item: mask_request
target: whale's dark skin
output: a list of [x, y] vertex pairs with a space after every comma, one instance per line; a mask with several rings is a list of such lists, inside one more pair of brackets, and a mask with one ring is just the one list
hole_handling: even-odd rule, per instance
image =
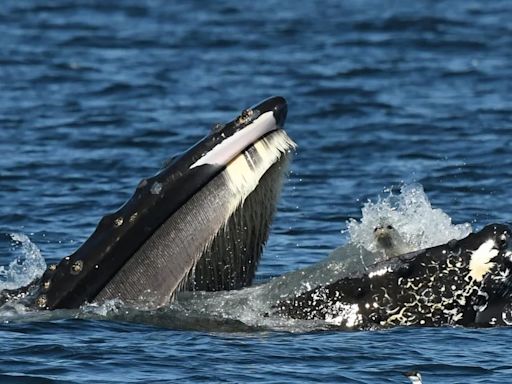
[[477, 326], [506, 325], [506, 310], [511, 300], [510, 274], [512, 270], [512, 253], [508, 248], [511, 230], [507, 225], [493, 224], [461, 240], [411, 253], [405, 254], [374, 265], [366, 273], [344, 277], [331, 284], [317, 287], [296, 297], [285, 300], [275, 306], [276, 312], [285, 317], [309, 320], [326, 320], [343, 328], [369, 329], [401, 325], [434, 326], [446, 325]]
[[[166, 233], [161, 230], [176, 214], [180, 215], [177, 223], [171, 223], [170, 231], [177, 232], [184, 219], [181, 210], [201, 193], [211, 197], [210, 205], [221, 200], [223, 192], [217, 197], [204, 192], [212, 185], [223, 186], [221, 174], [230, 160], [225, 164], [201, 162], [206, 155], [216, 150], [219, 144], [245, 129], [249, 132], [260, 117], [266, 115], [264, 135], [270, 136], [283, 127], [287, 112], [287, 102], [281, 97], [272, 97], [243, 112], [240, 116], [226, 124], [217, 124], [207, 136], [181, 155], [175, 157], [156, 175], [141, 181], [132, 197], [116, 212], [102, 218], [94, 232], [78, 250], [55, 265], [49, 266], [41, 278], [18, 290], [5, 290], [0, 293], [0, 303], [22, 297], [27, 305], [39, 309], [77, 308], [85, 303], [94, 302], [100, 295], [104, 298], [116, 297], [116, 290], [131, 290], [129, 294], [136, 298], [147, 291], [143, 278], [140, 285], [123, 286], [123, 282], [114, 284], [117, 275], [124, 271], [124, 278], [129, 277], [137, 283], [139, 276], [127, 276], [133, 271], [151, 282], [151, 276], [143, 276], [147, 271], [126, 268], [135, 255], [146, 262], [152, 258], [169, 268], [169, 279], [175, 279], [176, 283], [171, 292], [155, 292], [161, 289], [169, 289], [155, 284], [152, 291], [165, 301], [186, 285], [187, 281], [181, 282], [182, 276], [189, 273], [194, 264], [185, 264], [177, 257], [164, 260], [166, 250], [177, 248], [178, 257], [190, 247], [186, 242], [195, 240], [194, 228], [190, 228], [191, 234], [174, 244], [166, 244]], [[265, 190], [268, 205], [264, 211], [259, 208], [260, 216], [254, 215], [249, 217], [262, 220], [258, 227], [254, 227], [242, 213], [236, 216], [240, 223], [252, 229], [252, 233], [244, 233], [235, 225], [227, 223], [224, 230], [230, 233], [230, 239], [222, 242], [214, 239], [212, 247], [232, 246], [235, 241], [238, 246], [231, 258], [239, 264], [239, 268], [230, 272], [229, 276], [212, 276], [205, 264], [218, 262], [219, 255], [209, 255], [208, 261], [198, 261], [205, 273], [195, 276], [203, 289], [226, 289], [243, 287], [251, 283], [268, 231], [280, 188], [272, 187]], [[258, 155], [258, 151], [251, 146], [252, 141], [233, 156], [241, 154], [247, 157]], [[198, 220], [219, 220], [214, 207], [209, 217], [197, 213]], [[199, 247], [207, 247], [211, 240], [202, 238]], [[164, 281], [167, 277], [158, 271], [152, 273]], [[203, 208], [196, 203], [190, 208]], [[208, 223], [199, 222], [206, 229]], [[251, 205], [250, 195], [246, 204]], [[164, 304], [160, 301], [152, 307]], [[188, 285], [194, 287], [194, 283], [189, 281]], [[175, 270], [178, 277], [172, 276]], [[152, 247], [157, 248], [152, 254]], [[190, 219], [192, 212], [186, 218]]]

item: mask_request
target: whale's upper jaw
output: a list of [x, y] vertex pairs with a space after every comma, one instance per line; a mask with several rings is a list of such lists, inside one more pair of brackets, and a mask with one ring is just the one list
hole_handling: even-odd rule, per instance
[[[283, 97], [272, 97], [241, 113], [238, 117], [223, 125], [218, 125], [204, 138], [184, 153], [177, 157], [156, 175], [141, 181], [132, 197], [115, 213], [103, 217], [95, 231], [77, 251], [64, 259], [56, 266], [50, 266], [42, 277], [34, 301], [35, 306], [41, 309], [75, 308], [86, 302], [92, 302], [116, 276], [129, 260], [141, 249], [148, 244], [155, 234], [162, 234], [159, 229], [194, 196], [201, 191], [208, 196], [212, 186], [211, 181], [217, 180], [217, 187], [226, 192], [217, 194], [219, 199], [226, 199], [224, 195], [236, 189], [238, 180], [234, 180], [234, 185], [227, 186], [219, 177], [231, 168], [234, 173], [245, 156], [251, 173], [254, 169], [252, 161], [262, 153], [270, 157], [260, 160], [264, 165], [255, 177], [263, 177], [266, 169], [279, 160], [281, 154], [290, 150], [295, 145], [282, 130], [286, 118], [287, 104]], [[196, 260], [191, 265], [189, 260], [180, 264], [171, 259], [166, 262], [172, 266], [178, 280], [187, 277]], [[187, 240], [168, 245], [167, 249], [174, 247], [186, 247], [194, 242], [195, 234], [191, 233]], [[270, 208], [263, 220], [268, 228], [276, 201], [266, 201]], [[246, 241], [266, 241], [266, 232]], [[201, 238], [201, 247], [205, 249], [212, 238]], [[209, 208], [195, 202], [191, 210]], [[169, 298], [174, 292], [159, 292], [160, 296]], [[269, 196], [276, 200], [278, 192], [272, 190]], [[129, 287], [145, 293], [145, 286], [135, 287]], [[227, 218], [216, 216], [216, 225]], [[166, 252], [162, 244], [158, 244], [159, 252]], [[183, 281], [177, 281], [175, 289], [183, 286]], [[269, 230], [257, 227], [256, 231]], [[237, 197], [238, 204], [244, 200]], [[172, 256], [179, 257], [180, 251]], [[224, 202], [224, 209], [230, 205]], [[152, 263], [150, 267], [154, 269], [156, 264]], [[175, 229], [178, 224], [170, 226]], [[203, 229], [211, 227], [206, 224]], [[228, 209], [236, 210], [237, 206]]]
[[271, 132], [276, 130], [283, 129], [287, 114], [287, 102], [283, 97], [277, 96], [269, 98], [258, 104], [241, 112], [239, 116], [225, 124], [216, 124], [208, 135], [180, 156], [176, 157], [170, 165], [174, 167], [177, 171], [184, 171], [188, 168], [194, 168], [202, 165], [225, 166], [236, 156], [258, 139]]

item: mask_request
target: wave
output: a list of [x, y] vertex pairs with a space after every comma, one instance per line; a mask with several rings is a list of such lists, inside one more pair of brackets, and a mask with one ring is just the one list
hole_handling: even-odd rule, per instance
[[28, 236], [22, 233], [12, 233], [9, 235], [14, 244], [12, 251], [20, 253], [7, 267], [0, 266], [0, 291], [6, 289], [14, 289], [28, 284], [35, 279], [41, 276], [46, 269], [46, 263], [37, 245], [32, 242]]

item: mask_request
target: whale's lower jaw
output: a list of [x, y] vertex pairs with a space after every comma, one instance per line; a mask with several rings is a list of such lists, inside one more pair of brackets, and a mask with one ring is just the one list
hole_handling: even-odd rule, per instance
[[146, 308], [160, 307], [171, 301], [175, 294], [183, 289], [206, 290], [235, 289], [250, 285], [264, 245], [266, 241], [280, 191], [288, 154], [295, 145], [283, 130], [277, 130], [259, 140], [234, 159], [226, 168], [175, 212], [141, 247], [99, 293], [93, 301], [100, 303], [110, 300], [121, 300], [124, 304]]
[[397, 326], [438, 326], [445, 325], [478, 326], [505, 325], [503, 316], [508, 309], [512, 314], [512, 297], [509, 290], [512, 268], [512, 253], [507, 248], [512, 231], [505, 225], [493, 224], [459, 241], [452, 241], [447, 244], [399, 256], [372, 266], [367, 273], [343, 277], [329, 285], [317, 287], [303, 294], [278, 303], [275, 307], [276, 312], [285, 317], [309, 320], [323, 320], [338, 327], [356, 329], [368, 329]]

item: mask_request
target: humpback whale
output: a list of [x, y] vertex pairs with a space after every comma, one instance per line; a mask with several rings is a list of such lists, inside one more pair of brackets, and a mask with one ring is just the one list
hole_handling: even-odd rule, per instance
[[[216, 125], [209, 134], [184, 153], [174, 157], [156, 175], [141, 181], [130, 199], [117, 211], [102, 218], [92, 235], [72, 254], [64, 258], [56, 265], [50, 265], [41, 277], [25, 287], [0, 292], [0, 304], [15, 300], [37, 309], [77, 308], [86, 303], [101, 303], [117, 299], [126, 305], [143, 309], [159, 308], [169, 303], [182, 291], [216, 291], [240, 289], [251, 285], [272, 221], [289, 155], [296, 145], [283, 130], [287, 112], [287, 102], [281, 97], [273, 97], [245, 110], [231, 122]], [[510, 246], [511, 229], [507, 225], [493, 224], [460, 240], [412, 252], [408, 250], [400, 235], [392, 226], [381, 223], [374, 230], [377, 254], [349, 245], [334, 251], [324, 264], [343, 261], [342, 268], [333, 268], [329, 274], [318, 268], [293, 272], [266, 283], [270, 311], [262, 315], [307, 320], [322, 320], [341, 328], [370, 329], [400, 325], [437, 326], [443, 325], [488, 326], [512, 324], [512, 252]], [[300, 284], [290, 292], [290, 282], [295, 283], [307, 272], [311, 272], [310, 286]], [[386, 256], [386, 260], [380, 260], [380, 252]]]
[[50, 265], [40, 279], [18, 290], [4, 291], [0, 294], [0, 303], [14, 298], [21, 299], [30, 306], [40, 309], [76, 308], [85, 303], [98, 303], [118, 299], [128, 305], [146, 309], [158, 308], [170, 302], [179, 290], [222, 290], [242, 288], [252, 282], [275, 209], [288, 156], [295, 145], [283, 129], [287, 113], [287, 103], [283, 97], [272, 97], [242, 112], [240, 116], [225, 124], [216, 124], [208, 135], [184, 153], [175, 157], [156, 175], [141, 181], [132, 197], [116, 212], [102, 218], [93, 234], [72, 254], [64, 258], [56, 265]]
[[402, 325], [430, 326], [449, 325], [476, 326], [509, 325], [510, 307], [512, 291], [511, 273], [512, 269], [512, 252], [509, 247], [511, 230], [507, 225], [493, 224], [458, 241], [454, 240], [442, 245], [400, 255], [372, 265], [367, 271], [342, 277], [333, 283], [319, 286], [299, 295], [281, 301], [274, 308], [279, 315], [298, 319], [313, 320], [323, 320], [344, 328], [369, 329]]

